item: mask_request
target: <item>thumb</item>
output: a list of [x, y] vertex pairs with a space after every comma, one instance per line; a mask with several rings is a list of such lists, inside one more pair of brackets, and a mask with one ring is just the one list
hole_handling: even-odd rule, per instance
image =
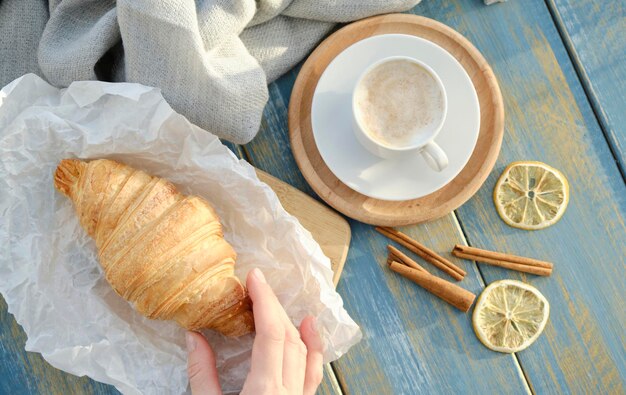
[[207, 341], [200, 333], [187, 331], [186, 336], [186, 341], [188, 353], [188, 362], [187, 369], [192, 395], [222, 395], [222, 391], [219, 382], [214, 353]]

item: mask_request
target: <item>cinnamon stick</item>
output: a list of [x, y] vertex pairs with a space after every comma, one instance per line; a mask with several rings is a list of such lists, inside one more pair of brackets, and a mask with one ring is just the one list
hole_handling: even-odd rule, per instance
[[553, 264], [549, 262], [518, 256], [461, 245], [456, 245], [452, 251], [452, 254], [458, 257], [509, 269], [542, 276], [547, 276], [551, 275], [553, 268]]
[[393, 260], [389, 266], [391, 270], [414, 282], [434, 295], [445, 301], [463, 312], [468, 312], [475, 299], [476, 295], [452, 283], [435, 276], [425, 271], [417, 270]]
[[387, 263], [390, 264], [394, 260], [404, 264], [414, 269], [421, 271], [426, 272], [426, 270], [413, 260], [392, 245], [388, 245], [387, 247], [389, 251], [389, 257]]
[[405, 247], [423, 259], [446, 273], [458, 281], [462, 280], [466, 274], [466, 272], [448, 260], [442, 257], [432, 250], [413, 239], [407, 235], [394, 229], [385, 227], [376, 227], [375, 230], [390, 239]]
[[408, 248], [417, 249], [458, 273], [464, 276], [466, 272], [428, 247], [400, 231], [389, 227], [378, 227], [377, 230], [382, 233], [393, 237], [402, 245]]

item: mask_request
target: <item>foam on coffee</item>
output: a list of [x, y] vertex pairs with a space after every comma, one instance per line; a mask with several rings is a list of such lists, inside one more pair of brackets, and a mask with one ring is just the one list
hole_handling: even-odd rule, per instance
[[424, 68], [418, 64], [407, 60], [398, 59], [383, 63], [375, 67], [364, 76], [355, 92], [355, 109], [361, 125], [365, 131], [371, 138], [384, 145], [395, 148], [400, 148], [411, 145], [421, 140], [424, 134], [433, 130], [440, 123], [444, 108], [444, 100], [443, 95], [435, 78]]

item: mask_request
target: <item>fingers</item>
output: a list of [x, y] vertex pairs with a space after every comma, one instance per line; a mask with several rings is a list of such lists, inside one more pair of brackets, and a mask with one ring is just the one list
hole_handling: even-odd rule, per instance
[[210, 346], [206, 340], [201, 334], [194, 332], [186, 332], [186, 340], [188, 352], [188, 375], [190, 383], [191, 391], [193, 395], [221, 395], [222, 393], [219, 381], [214, 354]]
[[322, 341], [315, 327], [315, 318], [311, 316], [306, 317], [301, 323], [299, 332], [295, 329], [260, 270], [254, 268], [249, 274], [247, 280], [248, 291], [253, 304], [253, 309], [256, 331], [256, 336], [253, 347], [251, 362], [251, 370], [243, 389], [255, 388], [258, 384], [262, 388], [283, 388], [289, 393], [300, 393], [304, 390], [304, 395], [314, 395], [323, 377], [322, 365], [323, 359], [322, 355], [323, 349]]
[[253, 303], [253, 311], [255, 323], [256, 335], [252, 350], [250, 379], [264, 380], [278, 385], [282, 384], [283, 354], [286, 334], [285, 323], [281, 316], [282, 308], [273, 292], [267, 283], [261, 271], [255, 268], [248, 274], [247, 281], [248, 292]]
[[323, 345], [319, 334], [315, 327], [315, 317], [307, 315], [300, 325], [300, 332], [302, 340], [306, 346], [307, 350], [306, 365], [304, 384], [304, 395], [314, 395], [323, 378], [323, 372], [322, 368], [323, 360]]
[[283, 357], [283, 366], [282, 379], [283, 385], [289, 394], [297, 394], [302, 393], [304, 383], [305, 375], [307, 353], [307, 349], [300, 337], [299, 333], [284, 313], [284, 318], [287, 322], [286, 336]]

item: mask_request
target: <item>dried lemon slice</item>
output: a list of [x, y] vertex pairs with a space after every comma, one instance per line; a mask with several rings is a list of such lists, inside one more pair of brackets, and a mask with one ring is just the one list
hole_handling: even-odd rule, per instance
[[501, 280], [490, 284], [479, 297], [473, 313], [473, 327], [478, 338], [488, 348], [498, 352], [511, 353], [520, 351], [528, 347], [536, 340], [543, 330], [549, 317], [549, 304], [545, 297], [533, 286], [514, 280]]
[[508, 225], [527, 230], [536, 230], [545, 228], [557, 222], [565, 212], [569, 199], [569, 186], [567, 180], [561, 172], [541, 162], [524, 161], [511, 163], [504, 171], [495, 186], [493, 195], [494, 203], [499, 215]]

